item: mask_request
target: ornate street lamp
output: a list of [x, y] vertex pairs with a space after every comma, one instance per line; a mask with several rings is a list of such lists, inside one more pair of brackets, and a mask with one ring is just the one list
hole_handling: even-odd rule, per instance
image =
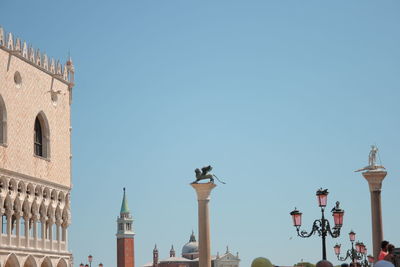
[[[79, 266], [80, 267], [91, 267], [92, 261], [93, 261], [93, 257], [94, 256], [90, 255], [89, 254], [88, 259], [89, 264], [85, 264], [85, 266], [82, 262]], [[101, 263], [100, 262], [99, 267], [103, 267], [103, 264]]]
[[302, 213], [295, 208], [290, 214], [292, 216], [293, 224], [296, 227], [297, 235], [303, 238], [307, 238], [316, 233], [322, 238], [322, 259], [326, 261], [326, 236], [329, 234], [331, 237], [336, 238], [340, 235], [340, 230], [343, 224], [343, 219], [344, 211], [339, 208], [339, 202], [336, 202], [336, 206], [332, 210], [332, 215], [334, 220], [335, 226], [331, 228], [329, 221], [325, 217], [324, 211], [327, 204], [327, 197], [329, 193], [327, 189], [320, 188], [316, 193], [318, 205], [321, 209], [321, 219], [315, 220], [309, 233], [300, 229], [302, 223], [301, 220]]
[[351, 242], [354, 242], [355, 240], [356, 233], [353, 231], [352, 230], [349, 234], [349, 238]]
[[353, 264], [353, 265], [359, 260], [362, 266], [366, 267], [369, 266], [368, 262], [366, 258], [367, 250], [365, 245], [361, 242], [357, 241], [354, 246], [355, 237], [356, 235], [354, 231], [349, 232], [349, 238], [351, 242], [351, 249], [347, 249], [345, 256], [340, 256], [340, 249], [341, 245], [337, 243], [334, 247], [334, 250], [338, 260], [341, 261], [345, 261], [349, 258]]

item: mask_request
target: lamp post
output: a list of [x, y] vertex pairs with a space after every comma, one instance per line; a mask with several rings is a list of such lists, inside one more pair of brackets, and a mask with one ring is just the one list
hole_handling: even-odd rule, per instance
[[354, 247], [354, 243], [356, 234], [353, 230], [349, 233], [349, 237], [351, 244], [351, 249], [347, 249], [345, 256], [340, 256], [341, 245], [337, 243], [334, 247], [334, 250], [338, 260], [340, 261], [344, 261], [348, 259], [349, 258], [353, 264], [354, 265], [358, 260], [361, 261], [361, 265], [364, 266], [369, 266], [366, 255], [367, 253], [367, 249], [365, 245], [361, 242], [356, 242]]
[[331, 229], [329, 221], [325, 217], [324, 211], [327, 204], [327, 197], [329, 193], [327, 189], [323, 190], [321, 187], [316, 193], [318, 204], [321, 209], [321, 219], [315, 220], [309, 233], [303, 230], [300, 230], [301, 224], [301, 219], [302, 213], [295, 208], [290, 214], [292, 216], [293, 224], [296, 227], [297, 235], [303, 238], [307, 238], [316, 233], [322, 238], [322, 259], [326, 261], [326, 236], [330, 235], [332, 238], [336, 238], [340, 236], [340, 230], [342, 226], [343, 222], [344, 211], [338, 207], [340, 203], [337, 201], [335, 207], [331, 210], [333, 217], [335, 226]]
[[[82, 263], [78, 266], [83, 267], [91, 267], [92, 261], [93, 261], [93, 257], [94, 256], [90, 255], [89, 254], [88, 259], [89, 264], [84, 264]], [[99, 267], [103, 267], [103, 264], [101, 263], [100, 262]]]

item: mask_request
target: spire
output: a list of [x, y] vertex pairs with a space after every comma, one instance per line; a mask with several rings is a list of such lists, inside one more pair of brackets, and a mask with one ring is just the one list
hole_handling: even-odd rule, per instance
[[170, 257], [175, 257], [175, 251], [173, 246], [172, 244], [170, 251]]
[[195, 237], [194, 232], [192, 229], [192, 234], [191, 234], [189, 242], [196, 242], [196, 238]]
[[123, 190], [124, 194], [123, 192], [123, 198], [120, 212], [121, 214], [124, 213], [130, 213], [128, 206], [128, 202], [126, 196], [126, 190], [124, 186]]
[[155, 246], [153, 250], [153, 267], [159, 266], [158, 265], [158, 251], [156, 243]]
[[226, 246], [226, 254], [230, 253], [229, 250], [229, 246]]

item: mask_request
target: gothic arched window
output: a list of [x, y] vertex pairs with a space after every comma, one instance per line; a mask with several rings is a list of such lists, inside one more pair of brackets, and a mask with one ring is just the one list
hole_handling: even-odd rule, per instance
[[35, 149], [35, 155], [39, 156], [43, 156], [43, 143], [42, 128], [40, 122], [38, 118], [36, 118], [35, 123], [35, 136], [34, 141]]
[[37, 157], [38, 156], [46, 158], [49, 158], [50, 153], [49, 139], [50, 141], [49, 134], [49, 129], [48, 125], [47, 120], [43, 112], [42, 112], [38, 114], [35, 120], [34, 127], [34, 153]]
[[1, 96], [0, 97], [0, 144], [6, 144], [7, 136], [7, 114], [4, 101], [3, 100]]

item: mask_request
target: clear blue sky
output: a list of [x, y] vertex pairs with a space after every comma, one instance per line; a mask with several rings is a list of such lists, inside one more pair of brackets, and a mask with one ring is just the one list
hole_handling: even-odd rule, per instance
[[136, 265], [140, 266], [152, 259], [152, 248], [157, 242], [161, 258], [167, 257], [172, 243], [179, 252], [193, 229], [197, 232], [197, 205], [194, 191], [189, 185], [194, 176], [193, 169], [211, 163], [217, 175], [227, 181], [227, 185], [219, 185], [212, 194], [211, 212], [212, 252], [224, 251], [227, 244], [233, 252], [239, 251], [243, 267], [249, 266], [253, 257], [264, 256], [279, 265], [291, 265], [301, 260], [315, 262], [322, 256], [319, 237], [304, 239], [297, 238], [288, 213], [296, 206], [302, 211], [307, 229], [319, 214], [314, 192], [321, 186], [330, 189], [329, 208], [339, 199], [346, 212], [342, 237], [337, 240], [328, 239], [328, 258], [335, 263], [332, 246], [338, 241], [349, 248], [348, 233], [352, 228], [371, 251], [370, 201], [367, 183], [355, 170], [366, 165], [370, 144], [378, 144], [380, 156], [389, 173], [384, 182], [382, 194], [384, 237], [400, 247], [399, 221], [400, 157], [399, 119], [400, 75], [400, 2], [367, 0], [353, 1], [255, 1], [217, 0], [211, 1], [161, 0], [109, 1], [6, 1], [0, 1], [0, 25], [56, 58], [66, 59], [69, 50], [76, 66], [76, 86], [74, 90], [72, 110], [73, 144], [73, 224], [70, 229], [70, 247], [77, 265], [91, 252], [96, 263], [103, 262], [105, 266], [116, 266], [116, 219], [121, 205], [122, 188], [126, 186], [136, 234]]

